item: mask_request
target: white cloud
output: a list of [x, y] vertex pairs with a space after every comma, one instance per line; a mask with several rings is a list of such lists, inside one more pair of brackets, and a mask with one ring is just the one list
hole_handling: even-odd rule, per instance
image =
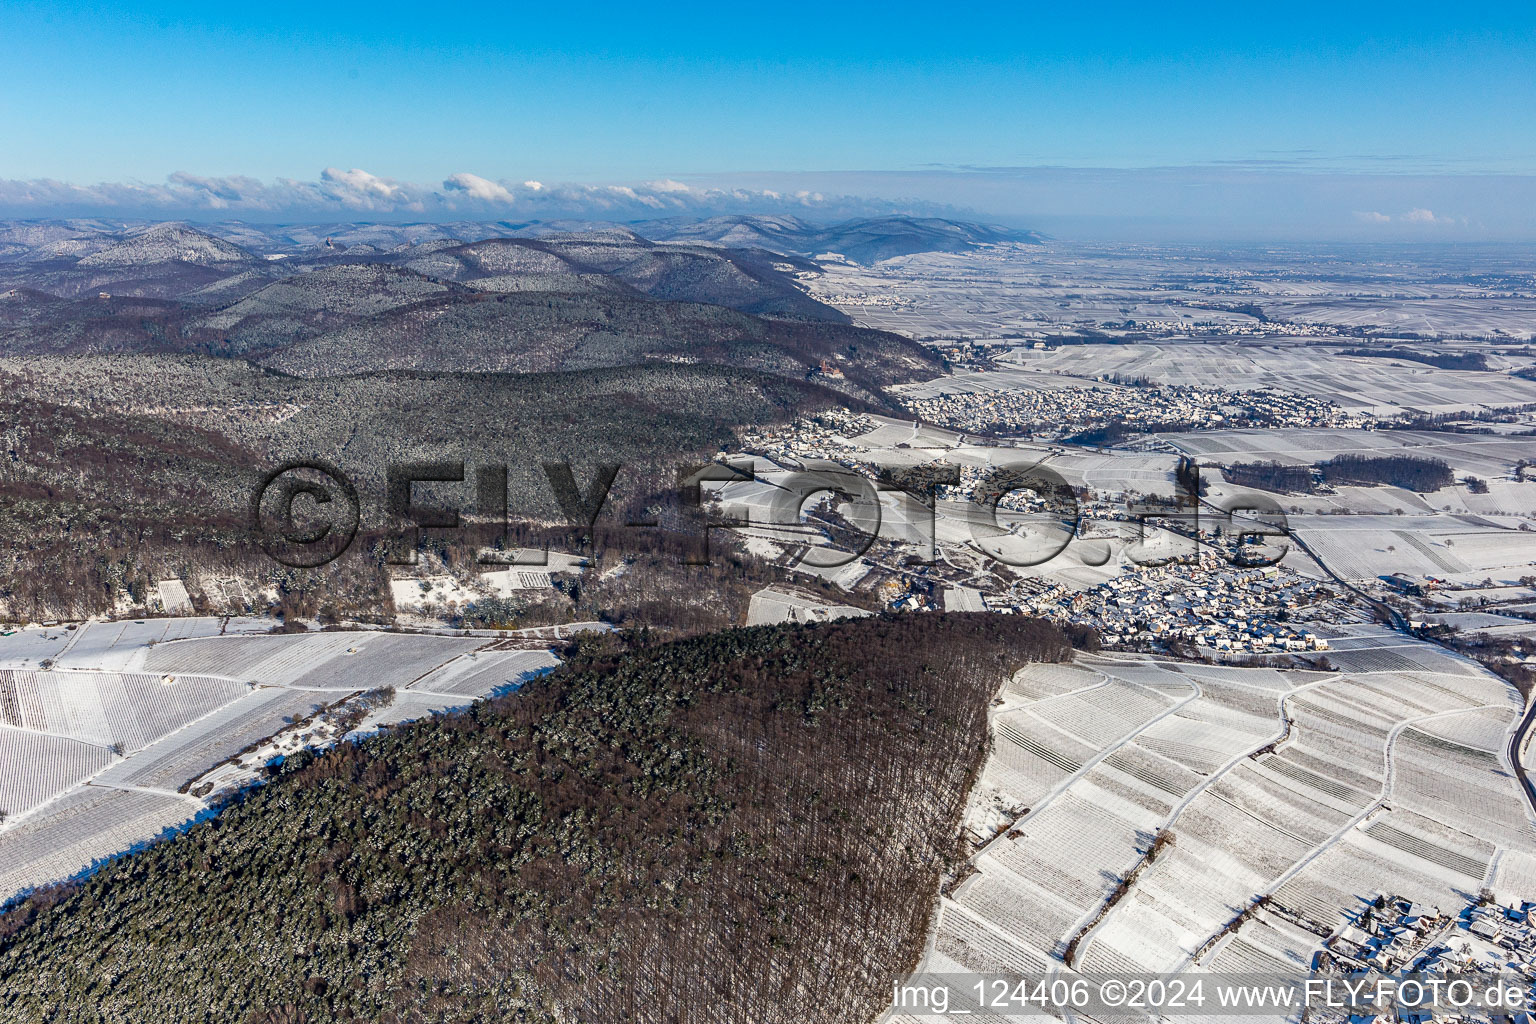
[[388, 199], [396, 197], [402, 191], [395, 184], [361, 169], [356, 168], [346, 171], [335, 168], [326, 168], [321, 175], [321, 182], [327, 185], [336, 186], [339, 190], [354, 192], [364, 196]]
[[459, 173], [450, 176], [444, 183], [444, 187], [451, 191], [462, 191], [472, 198], [488, 202], [511, 203], [515, 201], [513, 193], [503, 185], [470, 173]]
[[1414, 208], [1401, 216], [1402, 222], [1419, 224], [1450, 223], [1450, 218], [1440, 219], [1432, 211], [1422, 208]]
[[1427, 208], [1416, 207], [1394, 217], [1377, 211], [1361, 212], [1357, 211], [1354, 215], [1357, 220], [1365, 223], [1378, 225], [1392, 223], [1411, 225], [1466, 225], [1466, 219], [1446, 216], [1439, 216]]
[[640, 220], [668, 216], [801, 212], [812, 210], [828, 219], [886, 214], [954, 212], [950, 207], [930, 201], [870, 199], [805, 190], [787, 194], [770, 188], [712, 187], [665, 179], [637, 185], [549, 184], [538, 181], [493, 180], [467, 172], [451, 174], [436, 187], [393, 180], [362, 169], [328, 167], [314, 180], [279, 179], [267, 182], [244, 176], [214, 177], [177, 172], [161, 183], [111, 182], [83, 185], [48, 179], [0, 181], [0, 217], [101, 216], [124, 219], [179, 219], [324, 220], [364, 213], [382, 220], [440, 220], [509, 215], [531, 219], [573, 219]]

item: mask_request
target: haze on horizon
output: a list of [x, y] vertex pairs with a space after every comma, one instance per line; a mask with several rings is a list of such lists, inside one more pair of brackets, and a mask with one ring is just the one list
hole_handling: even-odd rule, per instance
[[1262, 240], [1536, 240], [1536, 141], [1524, 112], [1536, 107], [1536, 9], [1511, 3], [1447, 13], [1427, 5], [1299, 5], [1280, 15], [1201, 3], [1170, 13], [1122, 3], [1080, 14], [1035, 4], [947, 18], [919, 5], [779, 8], [774, 18], [698, 4], [672, 5], [665, 13], [607, 4], [586, 7], [578, 20], [561, 9], [461, 6], [441, 18], [412, 5], [351, 3], [222, 10], [181, 2], [142, 7], [23, 1], [0, 10], [0, 49], [9, 73], [0, 101], [0, 216], [288, 220], [590, 217], [626, 220], [723, 212], [792, 212], [818, 219], [877, 212], [948, 213], [1041, 229], [1065, 237]]

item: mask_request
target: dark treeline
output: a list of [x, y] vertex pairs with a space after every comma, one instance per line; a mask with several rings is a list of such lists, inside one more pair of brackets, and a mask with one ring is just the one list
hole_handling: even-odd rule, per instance
[[1079, 445], [1107, 447], [1117, 444], [1141, 432], [1137, 429], [1129, 426], [1123, 421], [1117, 420], [1079, 432], [1064, 439], [1067, 443]]
[[1423, 493], [1434, 492], [1455, 482], [1451, 466], [1439, 459], [1404, 455], [1365, 455], [1345, 454], [1315, 465], [1286, 465], [1271, 461], [1232, 464], [1221, 467], [1223, 477], [1231, 484], [1282, 493], [1313, 493], [1319, 481], [1329, 485], [1391, 485]]
[[1476, 410], [1461, 410], [1454, 412], [1428, 413], [1416, 411], [1406, 418], [1382, 422], [1381, 427], [1391, 429], [1486, 434], [1494, 433], [1491, 428], [1474, 425], [1481, 423], [1511, 423], [1520, 421], [1534, 406], [1528, 405], [1494, 407]]
[[1433, 353], [1393, 348], [1381, 349], [1358, 348], [1340, 351], [1339, 355], [1372, 358], [1393, 358], [1409, 360], [1448, 370], [1488, 370], [1486, 354], [1479, 352]]
[[1281, 493], [1311, 493], [1314, 489], [1314, 468], [1309, 465], [1285, 465], [1272, 461], [1247, 462], [1221, 466], [1222, 475], [1226, 481], [1237, 486], [1255, 488]]
[[1189, 432], [1200, 428], [1200, 424], [1190, 420], [1172, 419], [1146, 419], [1133, 421], [1122, 418], [1117, 418], [1063, 439], [1066, 443], [1080, 445], [1105, 447], [1117, 444], [1129, 438], [1151, 433], [1180, 433]]
[[1206, 481], [1202, 477], [1198, 464], [1195, 460], [1185, 456], [1180, 456], [1175, 472], [1175, 478], [1183, 494], [1201, 497], [1206, 496], [1208, 489]]
[[1424, 493], [1433, 492], [1454, 483], [1454, 476], [1450, 466], [1441, 459], [1402, 455], [1366, 455], [1344, 454], [1317, 465], [1323, 481], [1331, 485], [1389, 485]]
[[563, 670], [527, 684], [520, 693], [325, 752], [291, 757], [273, 780], [187, 833], [111, 863], [82, 884], [41, 894], [0, 920], [0, 1020], [220, 1022], [267, 1024], [349, 1020], [379, 1022], [850, 1022], [873, 1019], [889, 999], [890, 980], [916, 964], [941, 876], [955, 861], [960, 810], [987, 751], [986, 707], [1005, 677], [1024, 662], [1068, 657], [1067, 637], [1043, 621], [981, 614], [887, 616], [820, 625], [745, 628], [664, 644], [607, 637], [583, 642]]

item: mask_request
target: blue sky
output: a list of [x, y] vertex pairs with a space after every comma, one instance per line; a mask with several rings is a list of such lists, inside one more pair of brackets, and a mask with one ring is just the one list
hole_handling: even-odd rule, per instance
[[[0, 180], [163, 183], [170, 174], [313, 182], [324, 168], [360, 169], [386, 180], [439, 185], [457, 173], [497, 182], [637, 183], [656, 180], [783, 189], [825, 181], [846, 192], [953, 202], [1011, 219], [1094, 214], [1091, 170], [1120, 170], [1103, 206], [1135, 205], [1138, 179], [1174, 219], [1199, 211], [1165, 181], [1170, 167], [1196, 182], [1237, 174], [1252, 187], [1308, 185], [1329, 211], [1356, 231], [1434, 222], [1399, 218], [1428, 205], [1400, 187], [1412, 177], [1442, 199], [1434, 220], [1506, 231], [1498, 198], [1536, 172], [1536, 5], [1185, 5], [1173, 13], [1153, 4], [947, 6], [738, 4], [398, 5], [383, 3], [91, 5], [10, 1], [0, 7]], [[1054, 201], [1048, 184], [1058, 167], [1080, 169], [1067, 204]], [[1373, 205], [1372, 181], [1389, 185]], [[1007, 180], [1033, 183], [1009, 194]]]

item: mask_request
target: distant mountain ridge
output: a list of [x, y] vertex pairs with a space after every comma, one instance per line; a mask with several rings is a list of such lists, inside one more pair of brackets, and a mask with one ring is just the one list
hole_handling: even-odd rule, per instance
[[[0, 224], [0, 355], [195, 354], [244, 360], [294, 376], [319, 377], [389, 371], [543, 373], [637, 366], [656, 362], [729, 366], [817, 384], [859, 400], [882, 404], [884, 386], [938, 374], [942, 361], [909, 338], [853, 326], [846, 315], [808, 295], [796, 275], [819, 273], [818, 264], [801, 256], [711, 242], [652, 241], [625, 227], [463, 240], [438, 236], [397, 243], [393, 228], [365, 233], [370, 241], [342, 242], [330, 235], [298, 252], [264, 252], [254, 229], [240, 235], [240, 244], [180, 222], [112, 230], [97, 221], [48, 226]], [[284, 246], [304, 239], [289, 230]]]
[[813, 256], [834, 251], [857, 263], [869, 263], [922, 252], [960, 252], [986, 244], [1008, 243], [1041, 244], [1046, 238], [1035, 232], [938, 218], [886, 217], [854, 220], [819, 227], [790, 216], [721, 216], [703, 220], [659, 221], [635, 226], [655, 239], [703, 241], [736, 246], [753, 246], [775, 251]]
[[[810, 297], [791, 275], [818, 270], [817, 264], [799, 257], [755, 249], [680, 242], [656, 243], [625, 227], [511, 234], [516, 225], [444, 225], [435, 232], [415, 232], [384, 225], [347, 232], [350, 242], [327, 235], [316, 242], [303, 232], [284, 230], [280, 239], [263, 238], [255, 227], [233, 233], [239, 242], [175, 221], [111, 233], [95, 222], [0, 226], [0, 283], [71, 297], [100, 291], [143, 297], [186, 299], [199, 304], [238, 299], [272, 282], [319, 269], [351, 265], [390, 266], [489, 292], [616, 293], [672, 301], [704, 302], [762, 315], [847, 322], [845, 314]], [[468, 239], [442, 234], [446, 229], [463, 229]], [[276, 251], [296, 244], [304, 244], [302, 251]]]
[[[786, 215], [741, 215], [625, 222], [585, 221], [469, 221], [422, 223], [333, 222], [273, 225], [233, 221], [190, 224], [115, 223], [96, 219], [0, 222], [0, 263], [86, 255], [138, 238], [136, 253], [153, 254], [152, 242], [164, 242], [164, 254], [171, 259], [177, 251], [197, 250], [203, 263], [273, 255], [293, 256], [315, 251], [331, 253], [367, 245], [373, 253], [388, 254], [444, 240], [459, 242], [495, 238], [547, 239], [612, 232], [653, 241], [692, 242], [734, 248], [757, 248], [780, 254], [810, 256], [834, 251], [855, 262], [866, 263], [922, 252], [960, 252], [986, 244], [1041, 244], [1047, 237], [1033, 231], [936, 217], [887, 216], [821, 224]], [[226, 249], [199, 242], [177, 246], [194, 235], [223, 241], [234, 248]]]
[[83, 267], [120, 267], [167, 262], [180, 262], [201, 265], [249, 262], [259, 260], [254, 254], [225, 240], [179, 223], [166, 223], [153, 226], [144, 231], [129, 235], [83, 257], [78, 264]]

